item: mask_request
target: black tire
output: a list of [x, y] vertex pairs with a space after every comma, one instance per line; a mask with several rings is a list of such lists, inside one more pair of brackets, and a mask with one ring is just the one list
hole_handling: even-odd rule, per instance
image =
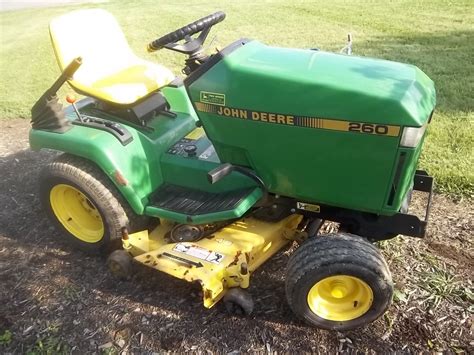
[[[111, 242], [121, 238], [123, 228], [125, 227], [131, 232], [142, 229], [147, 227], [148, 218], [136, 215], [122, 197], [116, 188], [109, 179], [96, 165], [85, 159], [67, 153], [61, 155], [44, 168], [40, 177], [40, 200], [49, 218], [56, 227], [65, 236], [64, 240], [73, 247], [92, 254], [104, 253], [110, 250]], [[79, 196], [81, 192], [88, 205], [100, 218], [102, 222], [102, 229], [95, 231], [98, 233], [93, 241], [88, 242], [80, 239], [68, 230], [58, 218], [53, 209], [53, 200], [52, 189], [59, 186], [65, 186], [77, 191]], [[62, 202], [66, 209], [69, 204]], [[68, 221], [73, 219], [69, 217]]]
[[[357, 328], [372, 322], [383, 314], [391, 303], [393, 292], [393, 285], [388, 266], [378, 249], [364, 238], [346, 233], [337, 233], [315, 238], [310, 238], [298, 248], [292, 256], [288, 264], [286, 278], [286, 293], [289, 306], [298, 317], [310, 325], [325, 329], [342, 331]], [[360, 307], [356, 312], [365, 312], [352, 318], [349, 316], [344, 319], [332, 319], [331, 313], [326, 313], [324, 318], [310, 307], [318, 307], [309, 303], [310, 291], [315, 289], [322, 290], [318, 286], [333, 280], [337, 282], [338, 278], [355, 285], [355, 289], [366, 293], [367, 297], [361, 297], [357, 300], [361, 293], [345, 291], [336, 296], [329, 294], [329, 299], [334, 296], [355, 305], [347, 312], [351, 312]], [[331, 306], [339, 312], [339, 299]]]
[[244, 290], [240, 288], [232, 288], [228, 290], [223, 299], [227, 312], [232, 315], [242, 315], [249, 316], [253, 311], [254, 307], [254, 303], [252, 298], [248, 291]]

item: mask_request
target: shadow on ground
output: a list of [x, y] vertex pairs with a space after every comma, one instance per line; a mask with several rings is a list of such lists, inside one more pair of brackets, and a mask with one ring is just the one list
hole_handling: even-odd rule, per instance
[[[0, 231], [0, 273], [3, 288], [0, 292], [0, 330], [9, 329], [13, 334], [13, 340], [8, 349], [23, 352], [38, 345], [38, 341], [80, 351], [93, 351], [102, 345], [119, 348], [126, 347], [130, 350], [209, 350], [230, 352], [234, 350], [289, 351], [296, 348], [306, 352], [317, 348], [333, 352], [343, 346], [346, 335], [309, 328], [295, 319], [286, 303], [284, 288], [284, 270], [290, 252], [282, 252], [256, 273], [250, 291], [256, 301], [256, 312], [249, 318], [229, 316], [221, 304], [210, 310], [202, 308], [200, 288], [143, 267], [137, 267], [136, 275], [128, 282], [118, 282], [109, 275], [103, 257], [93, 257], [74, 250], [61, 241], [61, 236], [51, 227], [42, 210], [38, 198], [37, 183], [41, 167], [57, 155], [52, 152], [34, 152], [23, 150], [0, 159], [1, 182], [0, 197], [2, 205]], [[379, 340], [386, 330], [382, 319], [366, 330], [364, 347], [389, 350], [390, 346]], [[349, 334], [354, 342], [358, 332]]]
[[[132, 281], [118, 282], [109, 275], [103, 257], [93, 257], [69, 248], [46, 220], [38, 200], [37, 183], [41, 167], [57, 154], [50, 152], [34, 152], [23, 150], [0, 158], [1, 181], [0, 196], [2, 206], [0, 232], [0, 275], [2, 282], [0, 293], [0, 333], [6, 329], [13, 333], [13, 339], [7, 350], [23, 352], [48, 344], [56, 349], [73, 350], [80, 352], [104, 349], [126, 349], [130, 351], [175, 350], [207, 350], [223, 352], [240, 351], [290, 351], [294, 350], [334, 352], [355, 349], [363, 351], [374, 350], [381, 351], [426, 349], [429, 340], [437, 336], [423, 324], [437, 323], [433, 316], [405, 304], [395, 303], [385, 316], [363, 329], [343, 334], [309, 328], [296, 320], [286, 303], [284, 288], [284, 272], [291, 250], [281, 252], [254, 275], [250, 289], [256, 303], [256, 311], [250, 318], [228, 316], [221, 304], [210, 310], [202, 308], [200, 288], [143, 267], [138, 267]], [[402, 284], [407, 276], [402, 266], [416, 264], [416, 257], [409, 255], [400, 263], [394, 254], [389, 254], [395, 281]], [[426, 248], [421, 241], [416, 241], [414, 248]], [[437, 243], [436, 248], [445, 250], [445, 243]], [[469, 263], [469, 253], [463, 259]]]
[[[40, 168], [57, 154], [50, 152], [32, 152], [27, 149], [28, 121], [12, 120], [6, 123], [0, 120], [0, 261], [0, 336], [7, 330], [12, 331], [12, 341], [1, 350], [23, 353], [30, 349], [39, 349], [40, 341], [56, 350], [73, 350], [80, 353], [109, 349], [148, 352], [163, 350], [186, 350], [226, 352], [237, 351], [318, 351], [334, 353], [338, 351], [406, 351], [463, 350], [467, 352], [473, 349], [470, 344], [472, 318], [466, 306], [470, 301], [444, 298], [439, 309], [426, 308], [420, 295], [436, 291], [416, 285], [416, 276], [433, 269], [432, 259], [445, 264], [453, 276], [451, 283], [472, 288], [472, 208], [469, 203], [456, 204], [441, 195], [436, 196], [433, 208], [429, 235], [426, 240], [409, 239], [389, 241], [389, 252], [384, 251], [391, 266], [394, 279], [405, 298], [395, 302], [385, 316], [363, 329], [343, 334], [312, 329], [297, 321], [287, 306], [284, 291], [284, 270], [291, 251], [282, 252], [254, 274], [250, 290], [256, 301], [256, 312], [249, 318], [227, 316], [221, 304], [210, 310], [202, 308], [199, 288], [142, 267], [138, 269], [134, 278], [127, 282], [118, 282], [109, 275], [103, 258], [87, 256], [67, 246], [45, 218], [38, 200], [37, 184]], [[374, 38], [354, 45], [355, 54], [377, 56], [414, 64], [421, 68], [435, 81], [448, 83], [437, 87], [439, 108], [447, 112], [470, 111], [474, 105], [472, 91], [474, 70], [470, 50], [473, 31], [425, 35]]]

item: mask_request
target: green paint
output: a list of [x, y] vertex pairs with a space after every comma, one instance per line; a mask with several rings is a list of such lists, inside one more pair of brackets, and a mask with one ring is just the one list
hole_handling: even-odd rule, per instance
[[[271, 47], [252, 41], [226, 57], [190, 86], [189, 91], [193, 102], [200, 102], [200, 92], [211, 90], [226, 94], [226, 107], [295, 116], [307, 116], [344, 121], [401, 126], [421, 126], [428, 118], [435, 105], [435, 93], [432, 81], [415, 66], [369, 58], [352, 57], [325, 52]], [[258, 120], [219, 116], [213, 113], [198, 112], [200, 119], [221, 160], [250, 167], [256, 171], [271, 192], [307, 201], [384, 214], [392, 214], [398, 211], [412, 180], [420, 149], [403, 149], [408, 152], [397, 194], [391, 207], [387, 203], [399, 151], [399, 136], [395, 137], [352, 132], [298, 127], [290, 120], [284, 124], [271, 124]]]
[[[202, 224], [233, 219], [241, 217], [262, 197], [262, 193], [261, 189], [257, 187], [245, 198], [241, 201], [237, 207], [231, 210], [222, 211], [200, 215], [192, 216], [192, 224]], [[146, 208], [146, 215], [153, 216], [173, 220], [180, 223], [190, 223], [187, 215], [173, 212], [165, 209], [150, 206]]]
[[[153, 131], [138, 130], [126, 125], [134, 140], [124, 147], [112, 135], [99, 130], [78, 126], [63, 134], [34, 130], [30, 132], [31, 149], [50, 148], [79, 155], [97, 164], [116, 185], [136, 213], [170, 219], [182, 223], [188, 222], [188, 216], [150, 205], [150, 195], [163, 184], [173, 184], [215, 193], [250, 187], [256, 188], [233, 210], [193, 216], [193, 223], [206, 223], [240, 217], [260, 199], [262, 192], [251, 179], [235, 172], [215, 184], [207, 182], [207, 173], [224, 161], [252, 168], [263, 180], [270, 193], [296, 198], [301, 202], [319, 203], [388, 215], [396, 213], [411, 186], [422, 144], [413, 149], [399, 147], [401, 131], [406, 126], [419, 127], [425, 123], [435, 104], [435, 93], [432, 81], [414, 66], [374, 59], [346, 56], [316, 51], [269, 47], [256, 42], [251, 42], [226, 57], [199, 78], [189, 87], [190, 99], [184, 87], [176, 88], [167, 87], [162, 90], [177, 117], [157, 116], [147, 122]], [[195, 102], [206, 135], [192, 139], [197, 148], [195, 157], [172, 151], [175, 146], [195, 128], [198, 117], [191, 102]], [[364, 133], [365, 129], [358, 132], [350, 131], [349, 124], [354, 122], [361, 127], [392, 125], [390, 135]], [[395, 193], [391, 194], [401, 153], [404, 157]], [[113, 176], [118, 170], [128, 182], [124, 187], [116, 183]], [[90, 105], [80, 109], [85, 114], [92, 113]], [[74, 113], [68, 108], [68, 119], [75, 119]], [[114, 120], [113, 115], [101, 114], [103, 118]]]
[[[196, 157], [183, 157], [166, 153], [169, 148], [196, 128], [197, 117], [183, 87], [177, 88], [168, 87], [163, 89], [173, 112], [177, 113], [176, 119], [160, 115], [148, 121], [147, 125], [154, 131], [137, 130], [129, 125], [123, 125], [132, 133], [133, 141], [124, 147], [114, 136], [106, 132], [81, 126], [75, 126], [70, 130], [62, 134], [38, 130], [30, 130], [30, 145], [33, 150], [48, 148], [81, 156], [96, 164], [108, 176], [125, 198], [136, 213], [171, 219], [180, 222], [186, 222], [188, 216], [149, 206], [149, 195], [164, 183], [174, 184], [196, 188], [211, 192], [220, 192], [255, 186], [254, 181], [238, 173], [234, 173], [215, 184], [210, 184], [207, 180], [207, 173], [221, 163], [213, 153], [208, 160], [201, 160]], [[257, 202], [262, 195], [261, 189], [255, 188], [234, 210], [196, 216], [194, 223], [203, 223], [240, 217]], [[196, 142], [199, 154], [207, 150], [212, 145], [205, 135]], [[117, 170], [129, 181], [125, 187], [115, 181], [114, 175]], [[82, 113], [97, 117], [97, 112], [92, 112], [93, 106], [89, 105], [80, 109]], [[77, 119], [70, 106], [65, 113], [70, 120]], [[101, 118], [114, 120], [113, 116], [101, 113]]]
[[[86, 158], [98, 165], [105, 174], [110, 177], [112, 181], [130, 204], [134, 211], [139, 214], [143, 214], [148, 201], [149, 194], [163, 183], [163, 176], [160, 167], [160, 159], [171, 145], [195, 128], [196, 117], [183, 88], [176, 89], [168, 88], [163, 91], [168, 95], [171, 106], [177, 114], [176, 119], [160, 115], [149, 121], [148, 125], [153, 128], [154, 132], [139, 131], [130, 126], [126, 126], [133, 136], [133, 141], [126, 146], [122, 146], [118, 140], [110, 134], [100, 130], [77, 126], [62, 134], [36, 130], [30, 130], [30, 145], [33, 150], [47, 148], [70, 153]], [[118, 185], [113, 177], [118, 169], [128, 182], [126, 186]], [[75, 119], [75, 115], [69, 106], [68, 113], [68, 118]], [[90, 107], [86, 107], [80, 110], [87, 114]], [[102, 118], [113, 119], [113, 116], [103, 115]]]

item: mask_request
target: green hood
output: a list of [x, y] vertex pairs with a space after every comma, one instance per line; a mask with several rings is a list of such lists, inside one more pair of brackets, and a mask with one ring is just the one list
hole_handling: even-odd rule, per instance
[[[219, 65], [209, 69], [222, 79], [212, 81], [213, 91], [226, 93], [227, 106], [305, 116], [320, 117], [363, 122], [415, 126], [421, 126], [426, 122], [435, 105], [435, 90], [432, 80], [415, 66], [384, 60], [330, 53], [321, 51], [281, 48], [267, 46], [256, 41], [252, 41], [224, 58]], [[207, 74], [202, 79], [206, 80]]]

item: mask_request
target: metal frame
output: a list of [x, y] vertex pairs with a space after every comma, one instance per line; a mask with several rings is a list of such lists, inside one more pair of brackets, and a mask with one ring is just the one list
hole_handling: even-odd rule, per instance
[[325, 205], [321, 204], [308, 204], [317, 207], [315, 211], [313, 206], [313, 211], [302, 208], [298, 208], [298, 202], [293, 201], [293, 209], [296, 213], [301, 214], [309, 218], [317, 218], [341, 223], [347, 231], [367, 238], [374, 241], [381, 240], [390, 239], [400, 234], [408, 236], [423, 238], [425, 234], [432, 202], [434, 181], [433, 177], [429, 176], [427, 172], [422, 170], [417, 170], [414, 177], [413, 190], [429, 193], [427, 204], [425, 208], [424, 218], [422, 221], [418, 216], [406, 213], [399, 212], [391, 216], [380, 215]]

